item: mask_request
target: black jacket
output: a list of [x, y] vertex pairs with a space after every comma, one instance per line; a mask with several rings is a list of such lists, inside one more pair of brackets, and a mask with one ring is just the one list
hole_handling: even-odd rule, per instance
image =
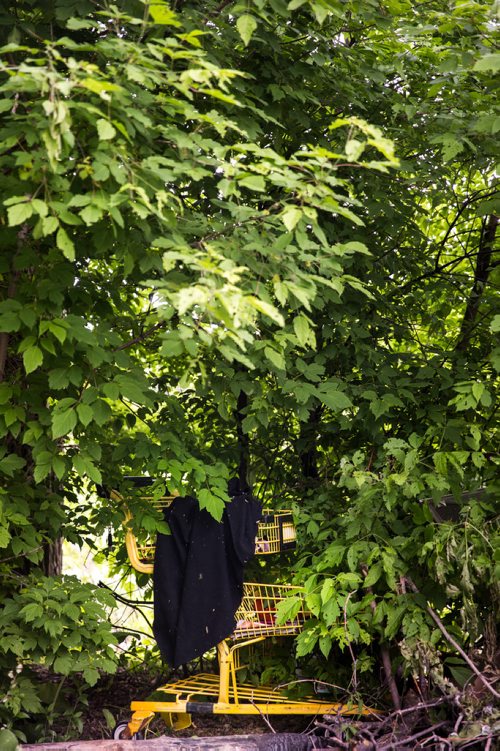
[[202, 654], [232, 633], [235, 627], [235, 613], [242, 600], [244, 565], [254, 554], [257, 523], [261, 516], [261, 504], [249, 494], [241, 494], [234, 497], [224, 510], [222, 521], [218, 522], [205, 510], [200, 508], [197, 500], [193, 497], [177, 498], [164, 513], [171, 530], [171, 535], [158, 534], [154, 566], [154, 634], [164, 659], [174, 668]]

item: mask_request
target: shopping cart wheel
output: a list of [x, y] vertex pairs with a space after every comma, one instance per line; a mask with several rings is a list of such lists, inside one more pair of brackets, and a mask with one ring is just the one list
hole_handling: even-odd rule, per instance
[[123, 721], [116, 725], [112, 732], [112, 738], [115, 740], [144, 740], [144, 733], [139, 732], [131, 736], [127, 735], [126, 731], [128, 727], [128, 721]]

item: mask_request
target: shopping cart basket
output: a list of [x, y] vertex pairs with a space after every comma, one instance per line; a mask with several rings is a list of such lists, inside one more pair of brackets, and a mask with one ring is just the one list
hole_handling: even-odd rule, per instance
[[[260, 555], [267, 555], [290, 551], [296, 548], [296, 531], [291, 510], [273, 510], [267, 509], [258, 524], [257, 534], [255, 542], [255, 554]], [[126, 523], [126, 534], [125, 539], [128, 557], [133, 567], [139, 572], [152, 574], [155, 549], [155, 540], [149, 536], [145, 530], [141, 530], [140, 534], [129, 525], [133, 517], [122, 495], [116, 491], [111, 490], [109, 496], [112, 501], [122, 504]], [[142, 496], [142, 501], [149, 502], [152, 508], [161, 511], [169, 506], [176, 496], [165, 496], [158, 498]], [[134, 480], [138, 478], [128, 478]]]
[[[298, 715], [337, 714], [349, 715], [374, 714], [373, 710], [353, 705], [320, 701], [315, 698], [297, 700], [291, 699], [280, 689], [237, 682], [237, 674], [246, 666], [240, 659], [242, 649], [263, 641], [269, 637], [294, 635], [300, 632], [310, 616], [302, 601], [300, 588], [283, 584], [244, 583], [242, 601], [235, 615], [236, 625], [232, 635], [217, 645], [219, 674], [199, 674], [161, 686], [156, 693], [164, 694], [161, 699], [131, 702], [132, 718], [115, 729], [115, 738], [137, 738], [157, 714], [168, 726], [179, 731], [191, 725], [191, 713], [210, 714], [266, 715], [283, 714]], [[288, 511], [266, 511], [258, 527], [256, 542], [256, 555], [266, 555], [294, 548], [296, 537], [292, 514]], [[132, 516], [124, 498], [116, 491], [110, 491], [111, 500], [123, 505], [125, 515], [127, 552], [132, 566], [141, 573], [153, 573], [154, 542], [145, 535], [139, 539], [131, 524]], [[281, 602], [295, 594], [299, 611], [285, 623], [278, 622], [277, 613]], [[157, 499], [149, 499], [152, 506], [162, 510], [173, 501], [172, 495]]]

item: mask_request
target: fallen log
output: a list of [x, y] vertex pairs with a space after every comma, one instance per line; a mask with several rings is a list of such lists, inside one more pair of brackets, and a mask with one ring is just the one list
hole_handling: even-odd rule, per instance
[[280, 733], [278, 734], [217, 736], [195, 738], [173, 738], [166, 736], [142, 741], [124, 740], [70, 741], [54, 743], [26, 744], [19, 747], [20, 751], [311, 751], [314, 747], [313, 742], [310, 737], [294, 733]]

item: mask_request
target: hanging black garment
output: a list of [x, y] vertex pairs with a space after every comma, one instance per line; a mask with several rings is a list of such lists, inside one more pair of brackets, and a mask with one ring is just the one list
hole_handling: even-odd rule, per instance
[[249, 494], [242, 494], [234, 497], [224, 510], [222, 522], [218, 522], [191, 497], [177, 498], [164, 513], [172, 534], [157, 536], [153, 578], [154, 590], [154, 634], [162, 655], [169, 665], [176, 667], [201, 655], [233, 632], [235, 627], [235, 613], [242, 600], [244, 565], [254, 555], [257, 523], [261, 516], [261, 504]]

